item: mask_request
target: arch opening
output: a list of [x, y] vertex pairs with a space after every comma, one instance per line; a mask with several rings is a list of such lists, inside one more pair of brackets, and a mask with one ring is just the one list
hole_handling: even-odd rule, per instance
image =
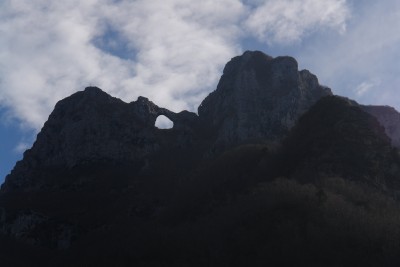
[[159, 129], [172, 129], [174, 125], [173, 121], [170, 120], [170, 119], [163, 115], [159, 115], [161, 116], [158, 116], [155, 122], [155, 127]]

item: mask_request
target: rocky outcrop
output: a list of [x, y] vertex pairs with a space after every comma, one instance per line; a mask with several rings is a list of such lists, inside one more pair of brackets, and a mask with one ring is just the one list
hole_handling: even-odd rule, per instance
[[246, 141], [264, 139], [271, 141], [280, 141], [294, 125], [299, 117], [320, 98], [332, 94], [330, 89], [319, 85], [317, 77], [306, 70], [298, 71], [298, 65], [295, 59], [290, 57], [281, 57], [273, 58], [258, 51], [253, 52], [247, 51], [241, 56], [235, 57], [226, 65], [216, 90], [203, 100], [198, 110], [199, 116], [205, 124], [209, 124], [209, 128], [215, 130], [216, 146], [224, 147]]
[[[186, 146], [198, 119], [196, 114], [185, 111], [177, 113], [159, 107], [144, 97], [140, 97], [135, 101], [128, 104], [107, 94], [97, 87], [89, 87], [82, 91], [77, 93], [57, 103], [54, 110], [45, 124], [32, 148], [24, 152], [24, 159], [18, 162], [15, 167], [2, 186], [2, 192], [17, 189], [31, 190], [41, 187], [44, 181], [40, 178], [42, 170], [61, 169], [70, 169], [78, 165], [97, 163], [117, 164], [126, 163], [130, 164], [135, 162], [141, 164], [150, 156], [161, 149], [166, 142], [163, 135], [157, 134], [162, 130], [155, 128], [155, 122], [158, 116], [164, 115], [174, 122], [174, 126], [172, 130], [176, 135], [176, 142], [185, 142]], [[185, 140], [180, 136], [185, 135]]]
[[400, 148], [400, 113], [392, 107], [388, 106], [374, 106], [370, 105], [368, 106], [363, 106], [363, 110], [367, 112], [376, 117], [381, 124], [385, 129], [386, 133], [391, 140], [393, 146]]

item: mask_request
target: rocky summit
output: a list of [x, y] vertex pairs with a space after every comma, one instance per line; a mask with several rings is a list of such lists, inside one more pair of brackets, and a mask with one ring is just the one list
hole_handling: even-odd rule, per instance
[[[363, 106], [349, 99], [333, 95], [330, 89], [319, 84], [317, 77], [307, 70], [299, 70], [295, 59], [287, 56], [273, 58], [259, 51], [248, 51], [228, 62], [216, 89], [203, 100], [196, 113], [185, 111], [177, 113], [158, 106], [143, 96], [128, 104], [94, 87], [89, 87], [58, 102], [44, 125], [31, 149], [27, 150], [6, 179], [0, 190], [0, 258], [2, 266], [266, 266], [399, 266], [400, 208], [398, 201], [400, 189], [400, 115], [394, 108], [383, 106]], [[155, 126], [156, 119], [163, 114], [173, 122], [172, 129], [160, 129]]]
[[281, 57], [273, 58], [257, 51], [253, 52], [247, 51], [241, 56], [233, 58], [225, 67], [221, 78], [216, 90], [206, 97], [199, 107], [198, 112], [201, 119], [215, 132], [216, 146], [232, 146], [254, 140], [280, 141], [295, 124], [298, 118], [322, 97], [332, 94], [330, 89], [319, 84], [317, 77], [306, 70], [299, 71], [297, 61], [291, 57]]

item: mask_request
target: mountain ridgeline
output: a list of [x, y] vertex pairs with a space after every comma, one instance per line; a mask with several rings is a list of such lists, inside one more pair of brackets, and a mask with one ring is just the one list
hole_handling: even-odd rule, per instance
[[[128, 104], [94, 87], [89, 87], [58, 102], [31, 149], [27, 150], [6, 179], [0, 190], [0, 260], [7, 266], [326, 266], [398, 266], [400, 262], [400, 207], [397, 199], [400, 191], [400, 115], [394, 108], [383, 106], [363, 106], [349, 99], [333, 95], [330, 89], [319, 84], [317, 77], [307, 70], [299, 71], [296, 60], [290, 57], [271, 57], [259, 51], [249, 51], [228, 61], [216, 90], [207, 96], [198, 108], [198, 114], [186, 111], [176, 113], [160, 107], [143, 96]], [[159, 115], [167, 116], [174, 124], [172, 129], [160, 129], [154, 126]]]

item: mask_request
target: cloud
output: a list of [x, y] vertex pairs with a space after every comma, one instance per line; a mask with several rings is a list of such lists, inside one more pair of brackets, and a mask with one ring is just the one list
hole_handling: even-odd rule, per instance
[[[193, 110], [205, 93], [204, 90], [214, 86], [223, 65], [228, 59], [240, 51], [234, 40], [238, 31], [235, 26], [245, 7], [239, 1], [231, 0], [220, 1], [216, 4], [210, 0], [194, 3], [187, 1], [120, 1], [116, 2], [104, 0], [76, 1], [15, 0], [2, 2], [0, 9], [0, 31], [2, 37], [0, 41], [0, 86], [2, 93], [0, 99], [0, 104], [13, 110], [14, 116], [28, 125], [39, 129], [53, 107], [56, 101], [90, 84], [96, 85], [127, 101], [135, 100], [138, 95], [148, 96], [158, 104], [176, 110], [188, 108]], [[99, 40], [106, 39], [111, 29], [126, 42], [123, 53], [132, 57], [123, 58], [112, 52], [112, 43], [99, 45]], [[226, 12], [221, 12], [224, 6], [230, 6], [229, 16]]]
[[26, 150], [31, 147], [31, 144], [23, 142], [19, 142], [21, 143], [18, 143], [16, 147], [14, 148], [14, 152], [18, 154], [20, 154], [24, 152]]
[[358, 85], [355, 89], [355, 93], [358, 97], [362, 97], [363, 96], [367, 93], [369, 92], [375, 87], [379, 86], [380, 82], [378, 81], [373, 81], [369, 80], [371, 81], [365, 81]]
[[163, 115], [161, 115], [157, 117], [155, 124], [156, 127], [160, 129], [171, 129], [173, 126], [173, 122], [165, 116]]
[[380, 1], [367, 0], [360, 2], [354, 1], [352, 10], [358, 11], [349, 19], [346, 32], [339, 36], [331, 36], [319, 39], [312, 43], [307, 44], [307, 49], [300, 52], [298, 59], [303, 65], [315, 71], [320, 80], [333, 88], [335, 93], [353, 98], [362, 103], [369, 104], [387, 104], [400, 108], [400, 103], [397, 97], [400, 83], [398, 64], [400, 56], [400, 32], [396, 29], [400, 22], [400, 3], [395, 0]]
[[[123, 2], [114, 6], [109, 12], [110, 23], [120, 31], [129, 41], [132, 50], [136, 51], [135, 68], [135, 77], [125, 82], [131, 87], [136, 87], [140, 93], [150, 97], [154, 102], [162, 104], [175, 102], [168, 107], [176, 110], [188, 107], [193, 110], [205, 95], [205, 90], [214, 87], [223, 66], [231, 57], [240, 52], [240, 48], [235, 43], [240, 31], [237, 24], [245, 9], [241, 2], [233, 0], [225, 0], [216, 2], [211, 0], [196, 2], [174, 0], [172, 1], [145, 1]], [[131, 97], [132, 92], [126, 91], [127, 96]], [[228, 5], [230, 12], [225, 12]]]
[[245, 25], [259, 40], [270, 43], [282, 43], [286, 44], [299, 41], [306, 35], [314, 31], [320, 30], [324, 28], [331, 28], [342, 33], [346, 30], [346, 21], [350, 14], [349, 9], [345, 0], [327, 0], [323, 1], [317, 0], [304, 0], [300, 1], [290, 0], [272, 0], [270, 1], [257, 1], [258, 5], [256, 4], [254, 10], [245, 22]]
[[242, 52], [241, 39], [256, 37], [266, 43], [272, 42], [285, 43], [295, 41], [312, 32], [327, 28], [342, 32], [347, 17], [345, 1], [338, 0], [316, 1], [311, 0], [283, 1], [272, 0], [268, 1], [212, 0], [197, 1], [181, 0], [119, 0], [52, 1], [40, 0], [6, 0], [0, 2], [0, 106], [8, 109], [14, 118], [29, 128], [39, 130], [57, 101], [89, 85], [96, 85], [110, 93], [127, 101], [135, 100], [139, 94], [148, 97], [157, 104], [175, 111], [184, 109], [195, 110], [205, 95], [215, 88], [224, 64], [232, 57]]

